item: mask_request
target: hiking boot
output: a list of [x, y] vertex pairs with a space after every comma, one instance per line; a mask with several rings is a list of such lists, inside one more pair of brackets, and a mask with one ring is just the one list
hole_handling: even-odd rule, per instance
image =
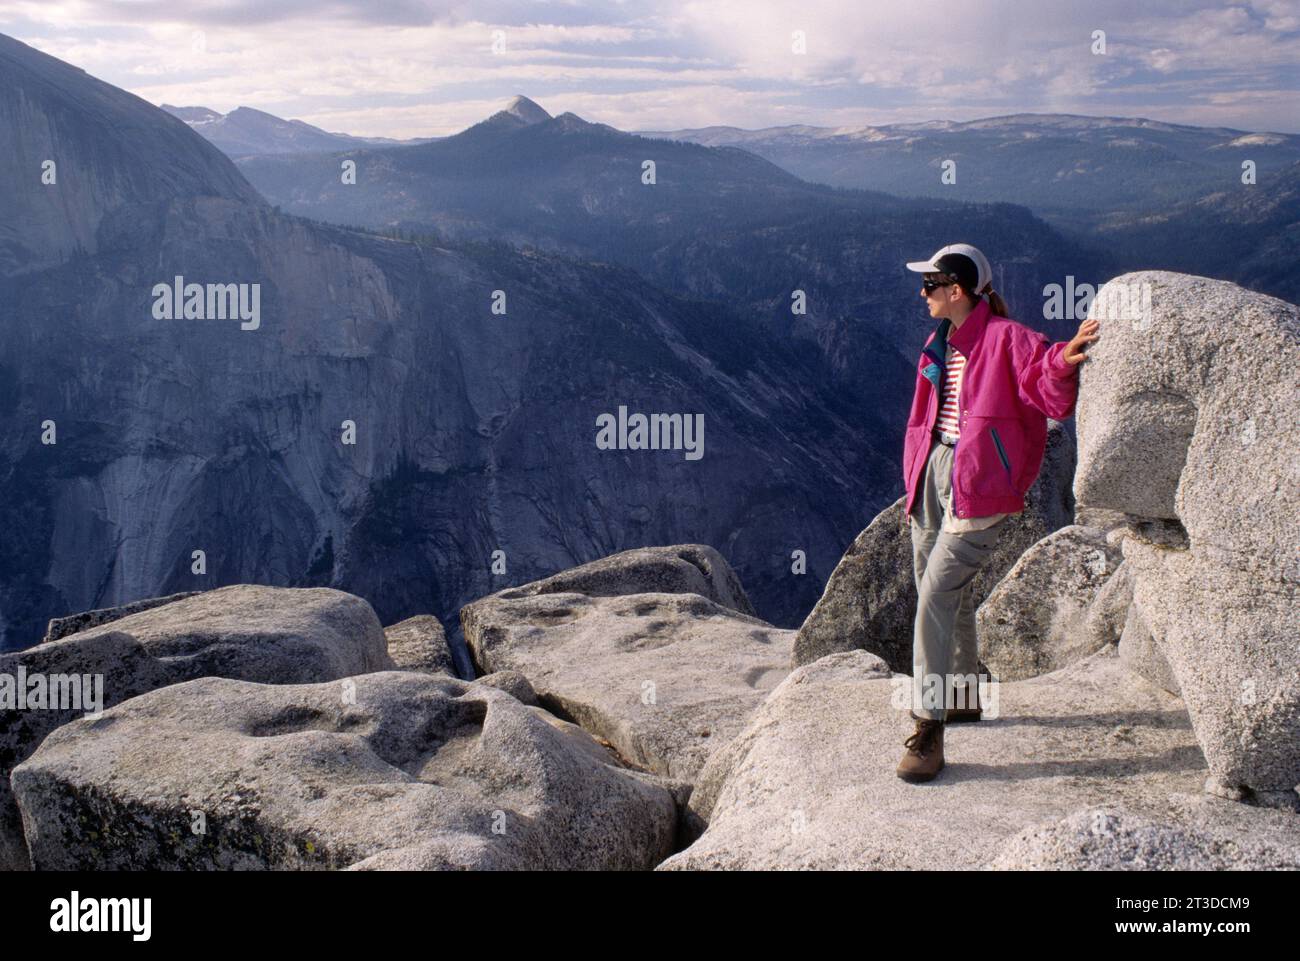
[[932, 780], [944, 766], [943, 747], [944, 722], [921, 718], [916, 721], [916, 732], [905, 740], [904, 746], [908, 749], [896, 771], [897, 776], [907, 781], [916, 782]]

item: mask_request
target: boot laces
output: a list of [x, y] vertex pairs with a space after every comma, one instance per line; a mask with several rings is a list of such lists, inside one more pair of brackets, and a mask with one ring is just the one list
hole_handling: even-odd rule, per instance
[[939, 732], [942, 727], [942, 722], [922, 719], [917, 721], [917, 731], [905, 740], [904, 745], [909, 751], [922, 757], [927, 756], [936, 745]]

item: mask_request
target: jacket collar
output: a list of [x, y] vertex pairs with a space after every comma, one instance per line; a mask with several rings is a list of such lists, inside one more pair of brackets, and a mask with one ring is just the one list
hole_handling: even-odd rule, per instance
[[948, 344], [965, 356], [969, 356], [971, 350], [981, 337], [991, 311], [987, 300], [982, 298], [958, 330], [953, 332], [951, 322], [947, 317], [941, 320], [934, 334], [922, 351], [923, 356], [930, 361], [921, 372], [932, 384], [936, 390], [941, 390], [945, 374], [947, 348]]
[[978, 343], [991, 312], [988, 301], [982, 297], [958, 330], [953, 330], [950, 322], [946, 318], [943, 322], [947, 337], [946, 342], [963, 355], [969, 356], [972, 348]]

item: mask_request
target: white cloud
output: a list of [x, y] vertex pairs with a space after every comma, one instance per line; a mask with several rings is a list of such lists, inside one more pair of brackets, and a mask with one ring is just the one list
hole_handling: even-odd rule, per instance
[[[403, 0], [380, 5], [351, 0], [39, 0], [9, 0], [9, 33], [152, 101], [207, 106], [225, 112], [241, 104], [359, 134], [401, 137], [451, 133], [479, 120], [517, 92], [598, 121], [636, 130], [726, 124], [749, 127], [802, 123], [836, 126], [1033, 111], [1150, 116], [1177, 122], [1300, 131], [1295, 85], [1300, 54], [1300, 19], [1295, 2], [1218, 3], [1213, 0], [1089, 0], [1002, 0], [955, 5], [948, 0], [846, 4], [839, 0], [806, 0], [788, 5], [702, 0], [632, 4], [611, 0], [544, 4], [496, 0], [455, 3]], [[1095, 29], [1107, 31], [1107, 56], [1093, 57], [1088, 48]], [[805, 31], [807, 54], [793, 54], [791, 33]], [[506, 50], [492, 53], [492, 30], [505, 29]], [[192, 49], [194, 33], [202, 32], [203, 50]]]

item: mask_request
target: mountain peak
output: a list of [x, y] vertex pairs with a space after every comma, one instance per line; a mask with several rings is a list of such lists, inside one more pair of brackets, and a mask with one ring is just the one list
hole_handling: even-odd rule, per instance
[[514, 115], [529, 124], [551, 119], [551, 115], [534, 101], [523, 95], [516, 95], [505, 108], [505, 112]]
[[261, 110], [241, 105], [225, 116], [229, 119], [238, 122], [242, 120], [255, 120], [265, 122], [285, 123], [285, 120], [277, 116]]
[[489, 122], [500, 122], [504, 121], [517, 125], [531, 125], [552, 119], [550, 114], [535, 102], [523, 95], [516, 95], [507, 105], [504, 109], [497, 112], [488, 118]]

